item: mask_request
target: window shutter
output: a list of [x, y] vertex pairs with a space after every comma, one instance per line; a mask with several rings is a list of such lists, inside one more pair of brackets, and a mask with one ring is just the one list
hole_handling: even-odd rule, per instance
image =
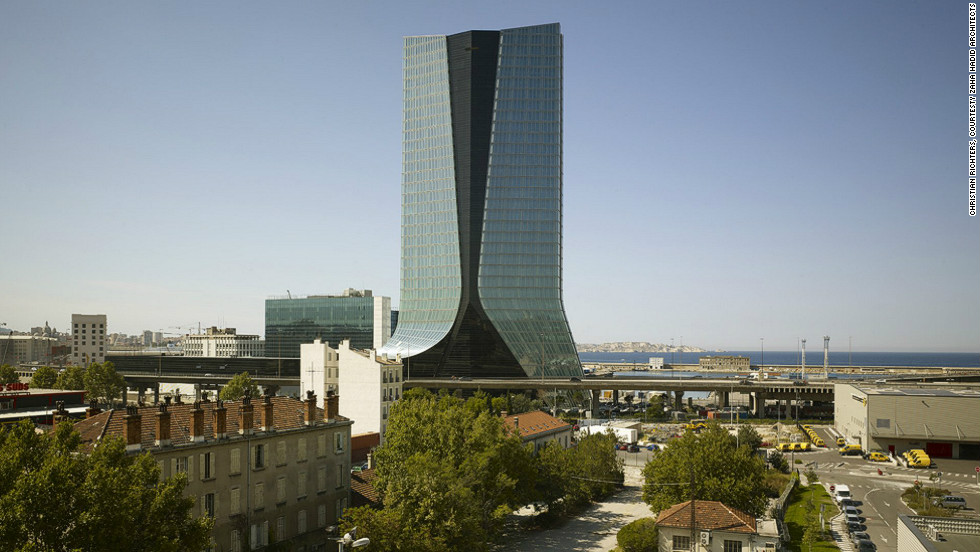
[[171, 458], [171, 467], [170, 476], [172, 477], [176, 475], [177, 473], [177, 459], [178, 458], [175, 457]]
[[193, 480], [193, 476], [194, 470], [193, 471], [194, 464], [193, 459], [193, 455], [189, 455], [186, 459], [187, 463], [187, 479], [189, 483]]
[[216, 478], [216, 455], [213, 451], [209, 456], [210, 464], [210, 474], [212, 478]]
[[199, 464], [201, 468], [200, 471], [200, 478], [202, 481], [205, 479], [205, 475], [206, 471], [204, 468], [205, 464], [205, 456], [202, 452], [199, 456], [200, 461]]
[[204, 517], [207, 513], [206, 507], [205, 496], [206, 495], [202, 494], [199, 499], [200, 507], [200, 513], [201, 517]]

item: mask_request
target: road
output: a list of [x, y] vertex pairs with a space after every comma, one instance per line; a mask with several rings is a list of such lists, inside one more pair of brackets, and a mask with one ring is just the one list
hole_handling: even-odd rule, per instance
[[[798, 455], [805, 463], [814, 462], [821, 482], [826, 486], [845, 484], [851, 489], [865, 522], [870, 537], [881, 552], [897, 552], [897, 515], [914, 513], [900, 499], [902, 492], [918, 480], [925, 486], [940, 486], [940, 480], [930, 481], [929, 475], [943, 472], [941, 486], [948, 489], [954, 494], [966, 497], [969, 508], [957, 514], [966, 517], [980, 517], [980, 490], [974, 480], [977, 461], [941, 459], [936, 461], [938, 468], [926, 470], [900, 467], [890, 463], [876, 463], [867, 461], [858, 456], [841, 457], [835, 450], [822, 449], [818, 452], [803, 453]], [[826, 442], [833, 443], [835, 438], [826, 427], [816, 426], [816, 430]], [[842, 550], [850, 550], [848, 534], [841, 534], [839, 542]], [[882, 474], [877, 474], [880, 467]]]

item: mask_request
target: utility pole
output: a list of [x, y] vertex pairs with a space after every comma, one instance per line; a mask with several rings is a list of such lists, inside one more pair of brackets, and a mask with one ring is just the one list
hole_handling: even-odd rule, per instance
[[691, 526], [690, 534], [691, 550], [696, 550], [697, 543], [696, 532], [696, 503], [695, 480], [693, 465], [693, 463], [689, 463], [690, 473], [690, 491], [691, 501], [690, 506], [691, 514], [690, 518]]

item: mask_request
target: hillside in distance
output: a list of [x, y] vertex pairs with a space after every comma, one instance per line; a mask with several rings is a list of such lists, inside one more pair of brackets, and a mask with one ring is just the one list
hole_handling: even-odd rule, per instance
[[626, 342], [613, 342], [597, 344], [582, 343], [576, 344], [577, 352], [612, 352], [619, 353], [642, 352], [662, 353], [677, 352], [708, 352], [698, 347], [688, 345], [678, 346], [672, 346], [668, 344], [655, 344], [647, 342], [638, 342], [628, 341]]

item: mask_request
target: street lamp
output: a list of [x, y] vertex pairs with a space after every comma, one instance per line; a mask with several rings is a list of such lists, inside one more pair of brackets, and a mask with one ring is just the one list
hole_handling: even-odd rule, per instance
[[358, 548], [366, 546], [370, 544], [370, 540], [367, 538], [356, 539], [357, 527], [354, 527], [341, 538], [337, 539], [338, 545], [338, 552], [345, 552], [348, 545], [354, 548]]

